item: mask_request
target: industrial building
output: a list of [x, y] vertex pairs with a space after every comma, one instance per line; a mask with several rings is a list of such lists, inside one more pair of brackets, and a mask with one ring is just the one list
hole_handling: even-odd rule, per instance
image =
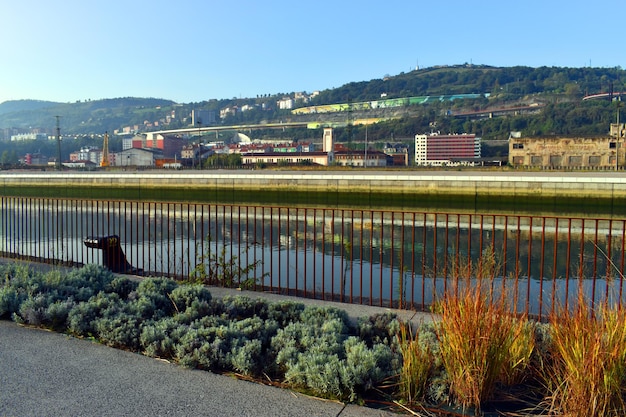
[[513, 134], [509, 139], [509, 163], [515, 167], [550, 169], [587, 169], [591, 170], [614, 169], [623, 169], [626, 163], [626, 151], [624, 144], [625, 129], [623, 124], [612, 124], [608, 135], [599, 137], [571, 137], [561, 136], [525, 138]]

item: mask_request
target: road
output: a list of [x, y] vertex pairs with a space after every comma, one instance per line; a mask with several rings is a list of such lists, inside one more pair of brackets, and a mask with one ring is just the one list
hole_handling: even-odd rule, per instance
[[395, 415], [387, 412], [308, 397], [288, 390], [239, 380], [227, 376], [182, 368], [172, 364], [60, 334], [38, 329], [25, 328], [8, 321], [0, 321], [0, 417], [55, 416], [178, 416], [237, 416], [273, 417], [277, 416], [338, 417], [389, 417]]

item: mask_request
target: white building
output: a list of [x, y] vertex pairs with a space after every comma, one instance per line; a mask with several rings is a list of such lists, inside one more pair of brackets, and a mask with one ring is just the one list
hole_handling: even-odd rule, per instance
[[48, 135], [41, 133], [24, 133], [20, 134], [12, 135], [10, 138], [11, 141], [18, 141], [37, 140], [44, 140], [48, 139]]
[[286, 97], [276, 102], [280, 110], [288, 110], [293, 108], [294, 106], [295, 101], [294, 99], [289, 97]]
[[114, 166], [122, 166], [143, 167], [154, 166], [156, 163], [156, 159], [162, 157], [162, 153], [158, 150], [148, 149], [132, 148], [116, 153], [113, 163]]

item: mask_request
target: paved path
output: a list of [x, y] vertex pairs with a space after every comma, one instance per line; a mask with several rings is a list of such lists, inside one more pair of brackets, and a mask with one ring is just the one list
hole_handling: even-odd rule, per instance
[[9, 321], [0, 321], [0, 416], [56, 416], [178, 416], [252, 416], [259, 417], [292, 416], [323, 417], [394, 416], [387, 412], [308, 397], [288, 390], [242, 381], [226, 376], [186, 369], [161, 361], [48, 331], [21, 327]]

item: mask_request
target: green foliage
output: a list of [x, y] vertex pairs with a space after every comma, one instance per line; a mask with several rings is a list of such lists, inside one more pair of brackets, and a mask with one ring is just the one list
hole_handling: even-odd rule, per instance
[[181, 312], [194, 305], [194, 303], [209, 302], [212, 298], [210, 291], [204, 285], [181, 285], [183, 286], [178, 286], [171, 291], [170, 298], [175, 307], [176, 311]]
[[67, 321], [68, 323], [68, 331], [72, 334], [79, 336], [92, 336], [96, 335], [95, 322], [99, 317], [112, 316], [123, 309], [123, 300], [115, 293], [109, 293], [101, 292], [84, 302], [80, 302], [69, 312]]
[[[556, 349], [560, 338], [577, 335], [596, 353], [594, 360], [587, 355], [580, 365], [587, 369], [585, 382], [603, 380], [610, 388], [621, 387], [626, 369], [623, 350], [626, 338], [619, 329], [626, 329], [624, 315], [602, 314], [605, 324], [578, 325], [582, 331], [552, 330], [550, 326], [510, 317], [499, 302], [481, 292], [463, 291], [464, 296], [448, 297], [441, 305], [442, 321], [436, 324], [419, 326], [413, 333], [392, 314], [381, 314], [359, 320], [357, 326], [352, 327], [345, 310], [287, 302], [272, 303], [252, 297], [227, 297], [215, 300], [203, 285], [180, 285], [170, 279], [150, 278], [137, 282], [111, 276], [101, 269], [92, 267], [64, 275], [58, 271], [42, 274], [15, 267], [0, 268], [0, 315], [28, 324], [52, 328], [83, 337], [92, 337], [108, 345], [174, 361], [183, 366], [281, 380], [294, 387], [320, 396], [348, 401], [358, 401], [373, 387], [409, 404], [424, 401], [436, 404], [446, 402], [468, 407], [480, 407], [481, 403], [473, 402], [476, 394], [482, 403], [498, 389], [509, 384], [537, 382], [535, 372], [549, 372], [558, 377], [554, 380], [542, 379], [555, 398], [572, 398], [572, 376], [564, 371], [571, 368], [566, 349]], [[621, 406], [614, 394], [610, 394], [609, 410]], [[554, 402], [554, 408], [565, 409], [566, 404]]]
[[136, 291], [139, 284], [139, 282], [130, 279], [126, 276], [116, 276], [110, 283], [106, 288], [106, 292], [112, 292], [118, 294], [121, 298], [125, 299], [134, 291]]
[[257, 282], [254, 276], [251, 276], [256, 269], [260, 265], [261, 259], [243, 266], [239, 263], [239, 257], [233, 254], [229, 254], [226, 246], [224, 244], [218, 251], [210, 244], [211, 240], [209, 235], [206, 240], [205, 252], [200, 255], [198, 263], [190, 274], [189, 281], [193, 283], [224, 286], [230, 288], [234, 288], [249, 289], [254, 288]]
[[240, 154], [234, 153], [232, 154], [216, 154], [209, 157], [204, 163], [204, 168], [238, 168], [242, 166], [242, 158]]
[[109, 314], [104, 317], [96, 318], [93, 323], [97, 338], [109, 346], [128, 349], [135, 351], [139, 349], [139, 337], [141, 330], [142, 317], [123, 311], [117, 311], [116, 314]]
[[178, 285], [175, 281], [165, 278], [146, 278], [140, 282], [135, 292], [131, 292], [128, 297], [130, 302], [130, 309], [145, 319], [155, 319], [172, 314], [175, 308], [174, 302], [170, 299], [170, 295]]
[[19, 293], [18, 290], [12, 287], [0, 287], [0, 319], [4, 318], [9, 317], [13, 314], [19, 310], [20, 305], [23, 301], [24, 295]]
[[361, 339], [365, 341], [370, 347], [376, 344], [382, 343], [388, 345], [397, 341], [397, 336], [401, 329], [401, 325], [394, 313], [385, 313], [381, 314], [377, 314], [369, 317], [358, 318], [358, 328]]
[[319, 345], [308, 349], [296, 355], [294, 359], [286, 364], [285, 380], [294, 385], [310, 389], [317, 395], [353, 402], [358, 398], [360, 394], [371, 388], [393, 373], [393, 355], [389, 347], [384, 345], [376, 345], [371, 349], [362, 341], [353, 336], [348, 338], [337, 348], [335, 353], [331, 353]]
[[65, 330], [67, 327], [67, 321], [69, 314], [76, 305], [75, 301], [71, 299], [63, 300], [59, 300], [54, 302], [48, 306], [46, 314], [50, 326], [54, 329], [61, 330]]

